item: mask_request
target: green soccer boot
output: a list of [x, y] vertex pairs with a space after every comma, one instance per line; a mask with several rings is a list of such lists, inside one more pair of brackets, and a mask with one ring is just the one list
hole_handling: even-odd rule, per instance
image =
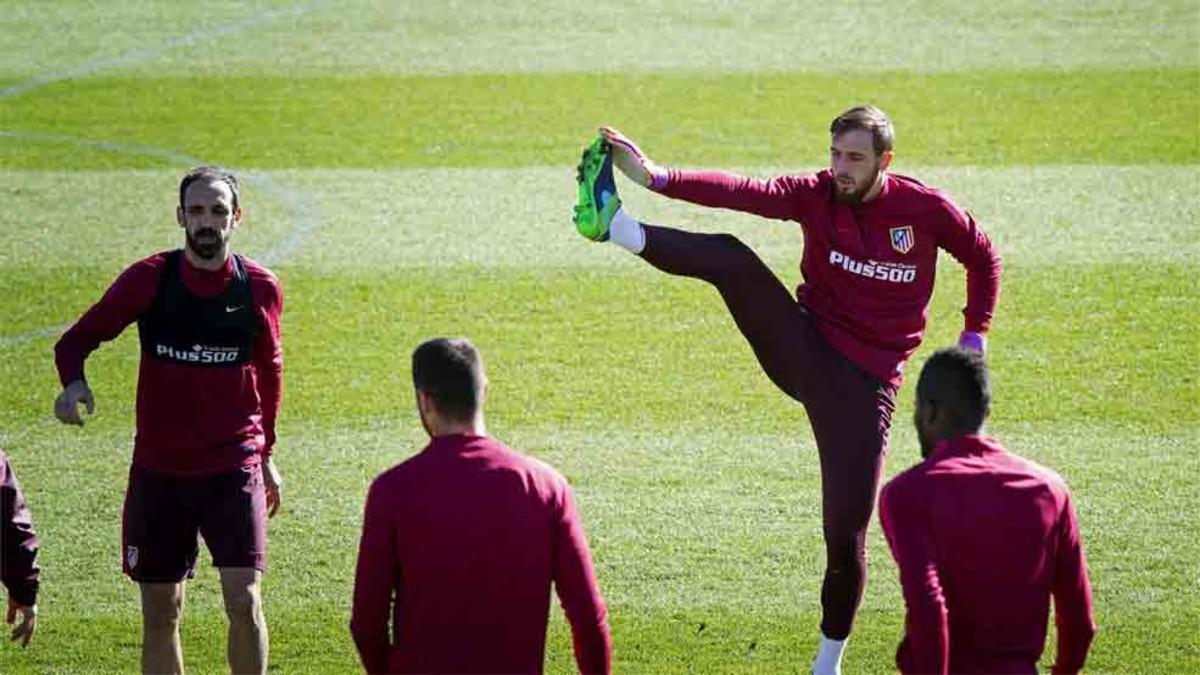
[[578, 196], [573, 220], [580, 234], [593, 241], [606, 241], [609, 237], [609, 226], [612, 219], [621, 206], [621, 202], [618, 196], [612, 166], [611, 148], [602, 137], [598, 137], [583, 152], [577, 172]]

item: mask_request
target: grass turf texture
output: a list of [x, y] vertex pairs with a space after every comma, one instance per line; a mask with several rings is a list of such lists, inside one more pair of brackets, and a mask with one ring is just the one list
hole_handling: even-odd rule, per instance
[[[0, 134], [0, 162], [1, 297], [0, 442], [12, 452], [44, 542], [40, 634], [26, 653], [0, 645], [0, 672], [124, 672], [136, 668], [139, 639], [136, 591], [118, 572], [119, 509], [128, 460], [137, 354], [132, 330], [88, 362], [100, 412], [81, 432], [48, 419], [57, 386], [43, 329], [72, 321], [129, 261], [179, 242], [172, 201], [183, 155], [249, 168], [240, 250], [273, 260], [285, 284], [287, 372], [279, 461], [287, 481], [284, 516], [273, 522], [265, 598], [276, 672], [350, 671], [357, 663], [345, 627], [362, 498], [370, 478], [424, 442], [410, 399], [408, 351], [433, 334], [469, 334], [482, 348], [493, 381], [489, 417], [495, 435], [560, 467], [576, 486], [612, 617], [617, 666], [627, 672], [803, 672], [815, 643], [821, 558], [817, 465], [804, 415], [765, 381], [711, 288], [662, 276], [611, 246], [590, 245], [570, 230], [573, 163], [598, 122], [618, 123], [665, 163], [741, 167], [757, 175], [822, 165], [828, 119], [853, 101], [874, 100], [894, 115], [899, 128], [898, 169], [948, 189], [988, 228], [1005, 253], [1006, 274], [992, 342], [996, 405], [991, 429], [1013, 448], [1060, 471], [1074, 487], [1091, 565], [1101, 631], [1089, 662], [1091, 672], [1187, 672], [1200, 670], [1199, 545], [1190, 522], [1197, 473], [1197, 258], [1200, 84], [1195, 7], [1185, 3], [950, 11], [936, 3], [915, 3], [891, 23], [875, 13], [820, 14], [834, 28], [855, 17], [855, 35], [916, 35], [875, 50], [839, 51], [828, 30], [787, 67], [770, 48], [794, 33], [772, 15], [659, 11], [623, 41], [604, 64], [568, 57], [556, 18], [594, 11], [564, 6], [520, 16], [300, 5], [293, 16], [254, 23], [258, 14], [298, 7], [277, 3], [214, 12], [135, 2], [119, 16], [89, 16], [85, 5], [20, 4], [2, 20], [27, 39], [0, 45], [0, 86], [145, 46], [146, 57], [85, 79], [54, 83], [0, 100]], [[889, 672], [903, 613], [894, 567], [873, 524], [870, 581], [846, 662], [847, 672]], [[799, 246], [794, 227], [666, 202], [622, 184], [631, 211], [650, 220], [739, 233], [792, 285]], [[190, 588], [183, 632], [187, 665], [195, 672], [222, 671], [224, 623], [215, 573], [204, 567]], [[953, 340], [960, 326], [962, 273], [945, 260], [922, 355]], [[901, 392], [888, 473], [915, 462], [910, 383]], [[200, 41], [180, 50], [160, 47], [196, 26], [236, 26], [250, 22], [218, 57]], [[569, 639], [555, 608], [547, 662], [552, 673], [572, 670]], [[930, 46], [950, 29], [986, 48], [960, 53]], [[687, 59], [703, 35], [722, 35], [714, 48]], [[397, 19], [421, 40], [395, 40]], [[295, 50], [317, 42], [348, 49]], [[623, 87], [624, 98], [595, 94]]]
[[1011, 165], [1064, 164], [1193, 164], [1199, 162], [1200, 72], [1193, 68], [1062, 72], [980, 71], [928, 74], [892, 72], [868, 74], [707, 74], [595, 75], [589, 74], [489, 75], [347, 78], [96, 78], [58, 83], [2, 101], [6, 132], [35, 136], [0, 137], [0, 166], [25, 169], [64, 166], [99, 168], [163, 166], [161, 156], [90, 150], [36, 137], [42, 134], [139, 144], [201, 156], [216, 152], [226, 165], [263, 167], [500, 167], [569, 164], [599, 122], [611, 123], [644, 142], [649, 153], [682, 164], [765, 164], [786, 161], [813, 163], [825, 161], [828, 123], [836, 112], [867, 99], [881, 106], [898, 122], [898, 152], [909, 161], [926, 164]]

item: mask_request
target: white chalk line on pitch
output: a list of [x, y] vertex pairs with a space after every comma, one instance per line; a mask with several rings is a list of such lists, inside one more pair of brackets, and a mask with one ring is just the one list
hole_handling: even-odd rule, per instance
[[[0, 89], [0, 100], [26, 93], [55, 82], [92, 75], [100, 71], [131, 65], [157, 57], [172, 51], [241, 32], [283, 18], [301, 16], [328, 2], [312, 2], [282, 9], [270, 10], [200, 33], [175, 38], [155, 47], [135, 50], [113, 57], [86, 61], [73, 67], [36, 76], [26, 81]], [[310, 194], [282, 186], [265, 173], [246, 173], [247, 179], [283, 201], [292, 213], [292, 227], [284, 241], [261, 257], [263, 264], [272, 265], [282, 261], [295, 252], [307, 236], [319, 226], [320, 220]], [[72, 144], [120, 153], [158, 157], [179, 165], [196, 166], [206, 162], [174, 151], [145, 145], [126, 144], [108, 141], [77, 138], [17, 130], [0, 130], [0, 136]], [[23, 344], [32, 340], [60, 335], [68, 326], [58, 325], [31, 330], [12, 336], [0, 336], [0, 348]]]
[[28, 80], [0, 89], [0, 100], [26, 93], [55, 82], [92, 75], [101, 71], [131, 65], [161, 56], [171, 51], [235, 34], [283, 18], [302, 16], [329, 2], [322, 1], [296, 5], [286, 8], [265, 11], [228, 24], [171, 39], [157, 46], [133, 50], [114, 57], [94, 59], [72, 67], [36, 76]]
[[[309, 193], [289, 188], [275, 181], [268, 172], [240, 172], [248, 183], [254, 184], [271, 196], [284, 203], [291, 215], [291, 226], [285, 239], [256, 259], [268, 266], [278, 264], [291, 256], [320, 225], [319, 213]], [[191, 167], [206, 164], [202, 160], [169, 150], [151, 146], [130, 144], [20, 131], [0, 130], [0, 137], [20, 138], [48, 142], [65, 143], [119, 153], [149, 156], [165, 159], [174, 164]], [[11, 336], [0, 336], [0, 348], [15, 346], [37, 339], [52, 337], [60, 334], [68, 328], [69, 323], [35, 329]]]

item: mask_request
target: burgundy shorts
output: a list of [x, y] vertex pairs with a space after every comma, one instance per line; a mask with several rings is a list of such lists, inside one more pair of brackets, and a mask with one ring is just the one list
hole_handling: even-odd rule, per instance
[[136, 582], [177, 583], [193, 576], [199, 548], [199, 537], [203, 537], [215, 567], [250, 567], [263, 571], [266, 563], [266, 501], [261, 466], [252, 466], [225, 473], [199, 476], [180, 476], [149, 471], [135, 466], [131, 468], [124, 507], [122, 530], [123, 571]]

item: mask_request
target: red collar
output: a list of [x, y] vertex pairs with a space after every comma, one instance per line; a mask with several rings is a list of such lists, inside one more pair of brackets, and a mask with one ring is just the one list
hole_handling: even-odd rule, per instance
[[936, 459], [986, 454], [1005, 451], [1003, 447], [995, 438], [983, 435], [967, 434], [938, 442], [930, 456], [930, 459]]

